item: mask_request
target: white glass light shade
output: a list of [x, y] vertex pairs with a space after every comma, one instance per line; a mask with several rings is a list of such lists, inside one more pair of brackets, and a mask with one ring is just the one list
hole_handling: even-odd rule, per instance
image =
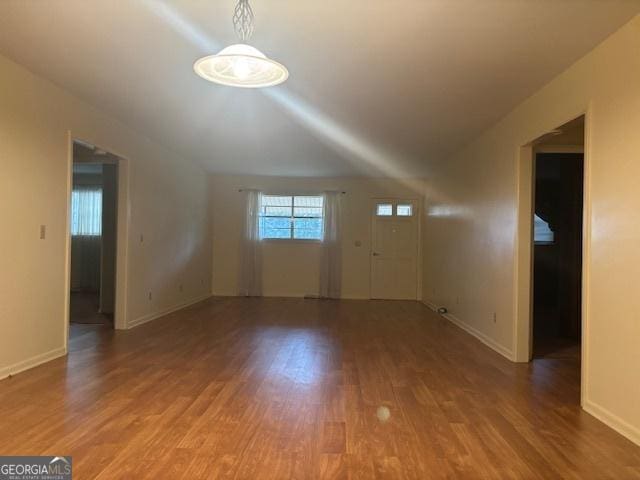
[[209, 81], [225, 85], [246, 88], [254, 88], [271, 86], [279, 84], [285, 81], [289, 75], [287, 69], [281, 64], [268, 58], [257, 49], [245, 44], [235, 44], [221, 50], [218, 54], [200, 58], [194, 65], [194, 70], [200, 76]]

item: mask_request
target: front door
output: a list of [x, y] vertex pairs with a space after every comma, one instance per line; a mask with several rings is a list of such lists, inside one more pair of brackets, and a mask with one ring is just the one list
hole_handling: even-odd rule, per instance
[[375, 299], [417, 300], [418, 227], [418, 205], [415, 200], [395, 199], [375, 199], [373, 203], [372, 222], [371, 281], [371, 297]]

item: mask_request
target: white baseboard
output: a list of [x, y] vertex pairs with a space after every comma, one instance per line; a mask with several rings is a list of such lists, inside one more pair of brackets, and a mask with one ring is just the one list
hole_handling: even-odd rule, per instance
[[[451, 313], [447, 313], [447, 314], [440, 315], [445, 318], [457, 326], [478, 339], [484, 344], [493, 350], [510, 360], [515, 362], [515, 356], [511, 350], [496, 342], [485, 334], [464, 322]], [[437, 312], [437, 306], [429, 301], [423, 300], [422, 303], [435, 312]]]
[[27, 359], [9, 366], [0, 368], [0, 379], [3, 379], [7, 377], [21, 372], [52, 360], [67, 355], [67, 348], [63, 346]]
[[640, 446], [640, 429], [639, 429], [622, 419], [605, 408], [600, 406], [589, 400], [585, 399], [582, 406], [585, 411], [593, 416], [634, 443]]
[[163, 310], [145, 315], [133, 320], [128, 322], [126, 328], [129, 329], [136, 327], [154, 320], [161, 317], [169, 314], [210, 298], [212, 295], [209, 293], [207, 293], [183, 303]]

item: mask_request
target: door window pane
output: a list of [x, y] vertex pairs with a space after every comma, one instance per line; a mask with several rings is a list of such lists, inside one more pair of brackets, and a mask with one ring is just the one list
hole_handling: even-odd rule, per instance
[[413, 212], [412, 211], [412, 205], [410, 204], [398, 204], [397, 206], [396, 213], [397, 211], [397, 216], [412, 216]]
[[379, 216], [392, 216], [393, 214], [393, 205], [391, 204], [377, 204], [377, 208], [376, 213]]

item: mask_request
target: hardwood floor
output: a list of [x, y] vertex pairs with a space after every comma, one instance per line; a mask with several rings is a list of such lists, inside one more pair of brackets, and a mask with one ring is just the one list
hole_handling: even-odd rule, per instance
[[527, 365], [511, 363], [418, 303], [408, 302], [214, 298], [127, 332], [86, 325], [74, 330], [68, 356], [0, 382], [0, 454], [73, 455], [74, 479], [196, 479], [203, 478], [270, 479], [306, 478], [401, 479], [461, 478], [466, 479], [627, 479], [640, 478], [640, 449], [579, 408], [579, 375], [575, 362], [562, 358], [541, 359]]

